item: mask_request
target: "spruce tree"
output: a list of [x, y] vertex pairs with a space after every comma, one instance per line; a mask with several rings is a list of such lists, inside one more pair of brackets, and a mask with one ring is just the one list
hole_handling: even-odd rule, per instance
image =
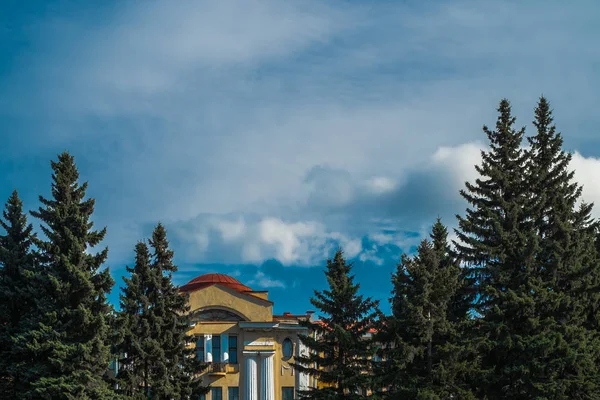
[[187, 295], [182, 294], [172, 281], [172, 274], [179, 269], [173, 262], [174, 253], [169, 247], [166, 230], [163, 225], [159, 223], [154, 230], [150, 242], [150, 246], [152, 250], [152, 262], [151, 267], [157, 279], [158, 290], [148, 294], [152, 303], [155, 324], [159, 324], [160, 334], [158, 340], [161, 350], [162, 361], [157, 365], [152, 392], [157, 399], [172, 398], [187, 398], [208, 392], [208, 388], [201, 385], [195, 374], [201, 371], [204, 367], [194, 355], [194, 350], [186, 344], [193, 340], [188, 334], [192, 322], [191, 318]]
[[477, 335], [481, 340], [478, 348], [481, 353], [481, 369], [476, 380], [480, 396], [486, 396], [490, 399], [511, 399], [532, 398], [535, 383], [530, 376], [530, 365], [534, 356], [530, 352], [533, 338], [532, 331], [539, 324], [532, 297], [538, 289], [531, 273], [537, 241], [528, 217], [531, 207], [523, 171], [525, 167], [525, 156], [521, 148], [524, 128], [516, 131], [509, 101], [503, 99], [498, 108], [499, 116], [496, 123], [496, 129], [483, 128], [490, 142], [490, 150], [482, 152], [482, 164], [475, 167], [480, 176], [474, 184], [466, 182], [466, 190], [461, 190], [461, 195], [470, 205], [464, 218], [458, 216], [459, 228], [456, 232], [460, 241], [454, 243], [462, 261], [466, 263], [470, 273], [476, 278], [479, 291], [475, 311], [482, 317], [477, 320]]
[[540, 245], [535, 261], [535, 270], [544, 290], [540, 291], [538, 302], [541, 316], [552, 322], [553, 334], [556, 338], [555, 348], [546, 349], [548, 361], [545, 369], [558, 377], [538, 386], [548, 398], [585, 398], [600, 390], [598, 379], [598, 366], [599, 344], [597, 340], [599, 299], [598, 294], [599, 270], [595, 239], [596, 223], [591, 219], [592, 204], [580, 203], [582, 188], [574, 179], [574, 172], [570, 168], [571, 154], [563, 150], [563, 139], [553, 123], [552, 111], [546, 98], [541, 97], [537, 105], [533, 123], [536, 128], [536, 135], [527, 138], [531, 148], [527, 150], [527, 181], [535, 207], [531, 215]]
[[0, 398], [19, 398], [19, 393], [26, 390], [29, 379], [27, 371], [30, 354], [15, 345], [17, 338], [28, 330], [26, 322], [36, 311], [36, 297], [34, 280], [35, 276], [35, 260], [32, 251], [32, 245], [35, 235], [32, 231], [32, 225], [27, 223], [27, 217], [23, 210], [22, 202], [15, 189], [8, 200], [0, 220], [0, 225], [6, 233], [0, 236], [0, 393], [4, 393]]
[[382, 352], [384, 359], [378, 372], [380, 389], [387, 389], [379, 395], [391, 399], [444, 399], [453, 397], [464, 399], [472, 398], [470, 393], [464, 389], [457, 378], [463, 368], [460, 364], [462, 354], [458, 339], [454, 332], [453, 324], [448, 318], [451, 301], [458, 287], [460, 270], [451, 255], [447, 240], [447, 230], [438, 218], [431, 232], [431, 240], [423, 240], [419, 246], [416, 255], [412, 258], [403, 253], [401, 261], [392, 277], [393, 288], [392, 307], [392, 314], [383, 325], [381, 333], [377, 336], [378, 340], [388, 344]]
[[297, 370], [315, 377], [325, 386], [298, 392], [301, 399], [360, 399], [367, 398], [366, 390], [372, 389], [373, 380], [372, 369], [374, 350], [372, 340], [367, 336], [375, 325], [376, 319], [379, 315], [378, 302], [358, 294], [360, 286], [354, 282], [354, 277], [351, 273], [352, 265], [347, 263], [340, 248], [332, 259], [328, 260], [325, 274], [330, 288], [323, 291], [315, 291], [311, 303], [324, 314], [320, 316], [320, 321], [304, 321], [303, 325], [316, 334], [316, 339], [308, 335], [300, 335], [300, 340], [309, 350], [308, 356], [298, 358], [293, 366]]
[[108, 269], [102, 267], [108, 253], [108, 248], [93, 255], [90, 250], [101, 242], [105, 235], [106, 229], [95, 231], [91, 220], [96, 200], [86, 197], [87, 182], [79, 185], [79, 174], [72, 156], [65, 152], [58, 156], [58, 161], [52, 163], [52, 199], [39, 198], [43, 206], [31, 214], [42, 222], [41, 229], [48, 240], [36, 240], [43, 269], [43, 289], [38, 294], [43, 301], [43, 314], [39, 320], [39, 327], [31, 331], [28, 338], [23, 338], [23, 342], [36, 355], [35, 364], [31, 369], [36, 378], [27, 396], [39, 399], [114, 399], [115, 395], [103, 379], [109, 364], [109, 333], [107, 319], [112, 309], [106, 298], [113, 284]]
[[140, 399], [191, 398], [207, 392], [207, 388], [202, 386], [196, 375], [206, 366], [193, 356], [193, 350], [186, 345], [191, 339], [187, 333], [190, 329], [189, 307], [187, 303], [187, 296], [180, 294], [178, 287], [172, 284], [171, 274], [178, 269], [173, 263], [173, 252], [169, 247], [164, 227], [160, 223], [154, 230], [149, 248], [143, 241], [136, 245], [136, 261], [134, 267], [126, 270], [132, 275], [128, 278], [124, 277], [125, 285], [122, 289], [121, 306], [117, 319], [117, 326], [120, 337], [114, 351], [122, 357], [120, 361], [121, 366], [116, 381], [120, 393], [131, 399]]
[[472, 374], [473, 365], [477, 365], [478, 355], [470, 337], [473, 333], [474, 320], [471, 311], [475, 297], [476, 288], [474, 278], [468, 275], [468, 270], [461, 267], [455, 251], [451, 248], [448, 238], [448, 230], [439, 217], [432, 228], [430, 239], [439, 260], [439, 269], [445, 272], [438, 275], [438, 281], [434, 286], [442, 288], [438, 297], [438, 301], [443, 300], [445, 304], [446, 330], [438, 332], [437, 342], [440, 356], [440, 378], [444, 383], [448, 397], [453, 398], [469, 399], [473, 398], [470, 379]]
[[136, 258], [134, 268], [126, 267], [130, 277], [123, 277], [125, 285], [120, 296], [120, 310], [117, 315], [116, 322], [119, 337], [114, 349], [115, 356], [119, 359], [119, 368], [116, 372], [116, 384], [118, 388], [118, 392], [128, 399], [148, 399], [152, 382], [151, 370], [153, 365], [159, 361], [158, 357], [160, 346], [156, 339], [156, 328], [151, 318], [151, 311], [150, 294], [158, 290], [156, 286], [157, 281], [150, 268], [150, 255], [147, 245], [143, 242], [139, 242], [135, 248]]
[[[586, 378], [583, 369], [591, 367], [589, 360], [590, 335], [578, 325], [576, 318], [568, 317], [564, 311], [578, 305], [572, 301], [573, 288], [567, 281], [578, 274], [564, 273], [579, 263], [574, 252], [568, 251], [569, 257], [556, 264], [553, 258], [560, 246], [568, 245], [568, 241], [551, 244], [544, 232], [547, 228], [548, 194], [543, 186], [551, 182], [551, 175], [545, 174], [533, 159], [538, 150], [525, 152], [520, 147], [524, 130], [515, 130], [509, 103], [504, 99], [500, 104], [499, 113], [495, 132], [483, 127], [490, 141], [490, 150], [482, 153], [482, 164], [476, 168], [480, 175], [474, 184], [466, 183], [467, 188], [460, 193], [471, 205], [464, 218], [459, 217], [459, 228], [457, 232], [461, 243], [455, 243], [461, 257], [476, 275], [479, 294], [475, 308], [478, 314], [476, 330], [477, 343], [481, 358], [480, 373], [476, 382], [479, 396], [491, 399], [553, 399], [594, 398], [594, 382]], [[533, 179], [533, 175], [543, 175], [539, 182]], [[575, 219], [584, 225], [581, 214]], [[570, 268], [556, 267], [564, 263]], [[567, 194], [563, 190], [558, 196]]]

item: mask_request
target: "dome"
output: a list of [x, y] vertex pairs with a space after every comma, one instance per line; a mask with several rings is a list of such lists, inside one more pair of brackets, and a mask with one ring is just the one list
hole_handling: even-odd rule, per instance
[[202, 289], [214, 285], [220, 285], [241, 292], [250, 292], [253, 290], [232, 277], [224, 274], [214, 273], [210, 273], [195, 278], [183, 286], [181, 287], [181, 291], [187, 292]]

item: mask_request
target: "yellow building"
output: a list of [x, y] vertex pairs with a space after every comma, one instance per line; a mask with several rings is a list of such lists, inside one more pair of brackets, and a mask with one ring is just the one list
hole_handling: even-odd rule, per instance
[[290, 400], [296, 398], [296, 390], [306, 390], [312, 382], [308, 375], [298, 373], [290, 365], [298, 354], [303, 354], [307, 351], [298, 338], [299, 333], [306, 334], [307, 330], [299, 325], [300, 320], [310, 318], [312, 314], [294, 315], [287, 313], [280, 315], [273, 315], [273, 302], [268, 299], [268, 291], [255, 291], [229, 276], [221, 274], [208, 274], [197, 277], [180, 289], [189, 295], [189, 302], [194, 324], [190, 333], [195, 339], [191, 345], [197, 349], [196, 354], [210, 366], [201, 374], [204, 385], [210, 385], [211, 390], [205, 400]]

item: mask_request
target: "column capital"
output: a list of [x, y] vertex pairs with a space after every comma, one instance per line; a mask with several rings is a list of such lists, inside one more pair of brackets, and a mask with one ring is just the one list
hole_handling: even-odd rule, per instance
[[275, 352], [274, 350], [253, 350], [247, 351], [249, 350], [246, 350], [242, 351], [242, 354], [246, 356], [254, 356], [267, 357], [272, 356], [276, 353]]

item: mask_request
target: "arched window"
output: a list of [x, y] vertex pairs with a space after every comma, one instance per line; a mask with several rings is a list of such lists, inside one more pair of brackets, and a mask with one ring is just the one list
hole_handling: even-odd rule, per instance
[[231, 321], [233, 322], [244, 321], [244, 318], [237, 314], [233, 312], [228, 310], [218, 309], [206, 309], [194, 312], [192, 319], [195, 321]]
[[288, 338], [285, 338], [282, 344], [282, 351], [284, 359], [289, 359], [292, 357], [293, 353], [293, 345], [292, 341]]

